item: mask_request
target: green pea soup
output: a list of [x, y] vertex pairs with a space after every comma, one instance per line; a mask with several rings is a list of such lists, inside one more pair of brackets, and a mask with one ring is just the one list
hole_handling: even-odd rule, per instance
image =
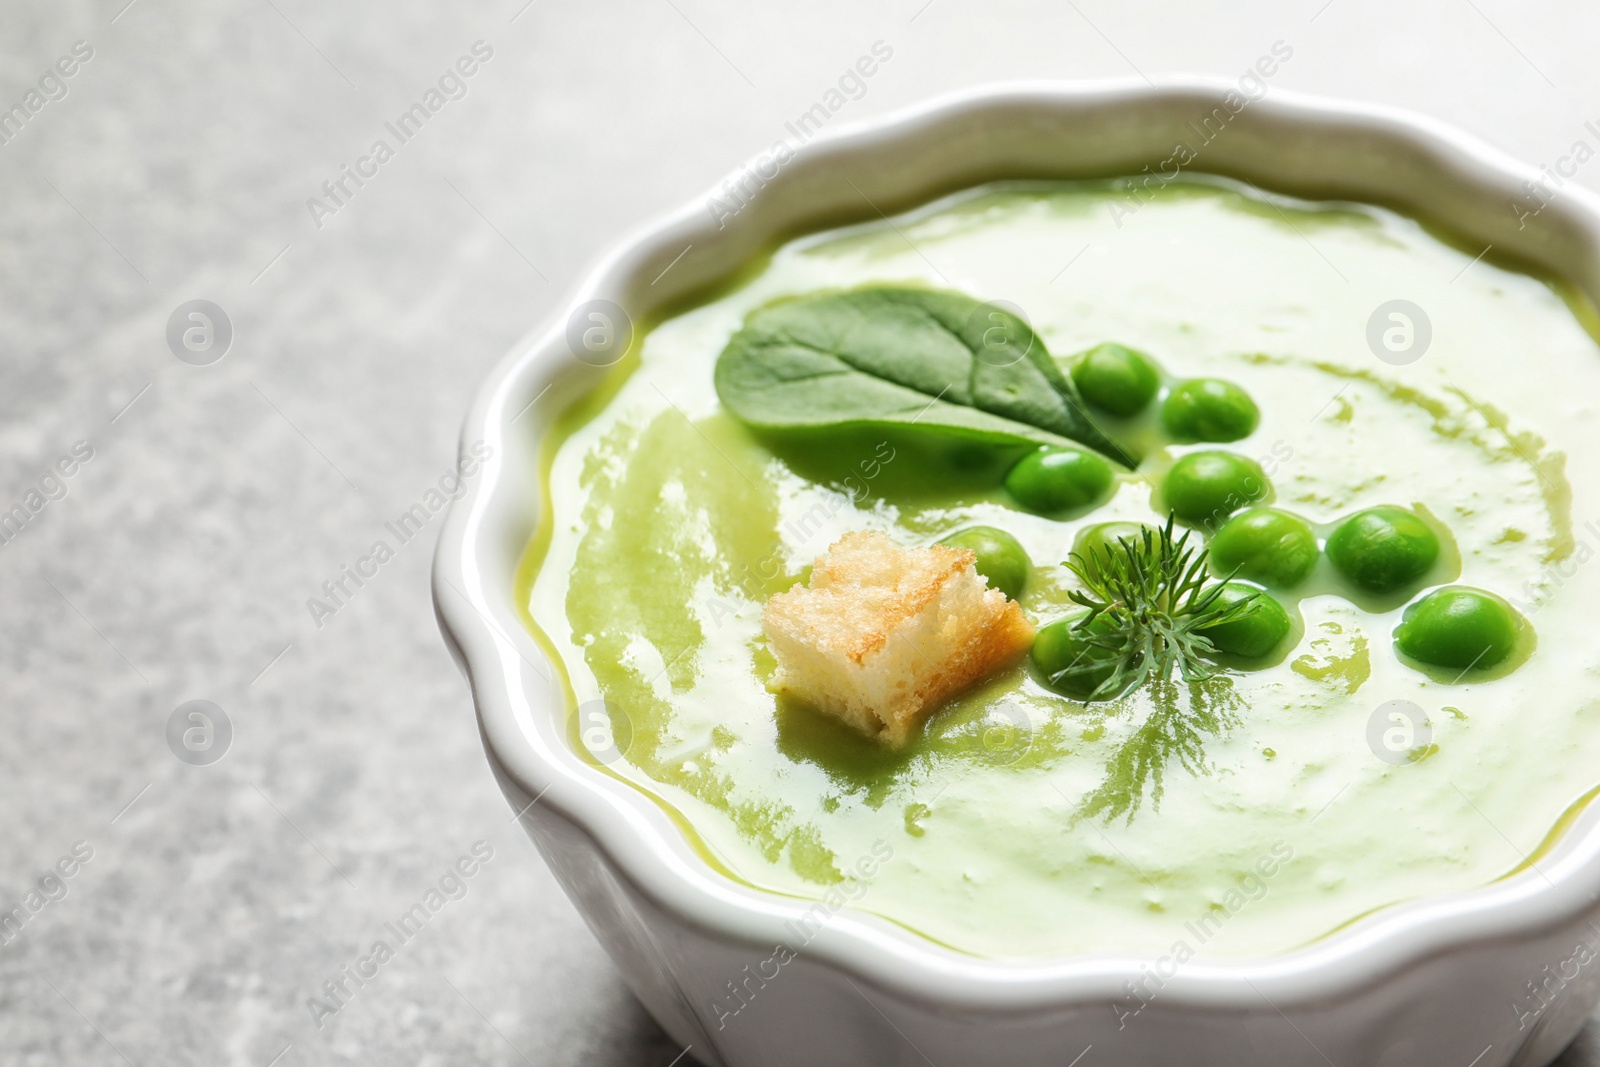
[[[852, 906], [966, 954], [1019, 960], [1097, 952], [1258, 956], [1289, 951], [1386, 905], [1484, 885], [1525, 865], [1600, 780], [1600, 653], [1585, 606], [1600, 597], [1600, 569], [1583, 566], [1600, 543], [1600, 454], [1590, 447], [1600, 418], [1597, 346], [1557, 288], [1451, 247], [1414, 222], [1374, 207], [1271, 201], [1219, 182], [1178, 182], [1132, 211], [1117, 183], [984, 186], [900, 217], [807, 236], [781, 246], [732, 288], [651, 326], [606, 393], [560, 420], [548, 445], [548, 516], [523, 565], [519, 599], [566, 681], [573, 745], [587, 755], [575, 709], [602, 707], [615, 741], [594, 771], [620, 777], [670, 811], [693, 847], [726, 877], [805, 901], [846, 890]], [[882, 529], [906, 545], [932, 544], [974, 525], [1014, 536], [1031, 562], [1018, 603], [1038, 627], [1072, 614], [1076, 579], [1063, 565], [1080, 531], [1105, 522], [1159, 525], [1161, 479], [1184, 455], [1220, 448], [1258, 465], [1272, 485], [1270, 501], [1325, 537], [1341, 520], [1371, 506], [1404, 506], [1449, 532], [1444, 551], [1414, 589], [1371, 596], [1344, 588], [1325, 557], [1289, 591], [1275, 590], [1293, 630], [1272, 655], [1232, 672], [1230, 695], [1196, 715], [1182, 692], [1136, 691], [1117, 701], [1080, 702], [1052, 690], [1023, 662], [936, 710], [912, 745], [894, 752], [767, 690], [775, 665], [761, 634], [761, 608], [848, 530]], [[1063, 513], [1026, 511], [1003, 486], [1010, 457], [913, 433], [758, 436], [720, 407], [712, 379], [718, 356], [749, 313], [779, 300], [869, 285], [947, 288], [1021, 307], [1038, 338], [1061, 361], [1111, 341], [1149, 355], [1162, 369], [1162, 398], [1182, 380], [1219, 379], [1246, 391], [1260, 417], [1235, 420], [1243, 438], [1208, 429], [1181, 442], [1162, 430], [1161, 397], [1097, 419], [1139, 462], [1117, 472], [1106, 498]], [[1501, 669], [1458, 677], [1401, 660], [1390, 636], [1420, 591], [1454, 582], [1492, 591], [1516, 606], [1538, 633]], [[1414, 362], [1369, 347], [1369, 322], [1396, 298], [1425, 311], [1432, 341]], [[1421, 709], [1418, 719], [1394, 718], [1395, 701]]]

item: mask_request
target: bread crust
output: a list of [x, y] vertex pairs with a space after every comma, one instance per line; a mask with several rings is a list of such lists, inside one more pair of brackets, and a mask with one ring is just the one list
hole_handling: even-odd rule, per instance
[[905, 745], [927, 714], [948, 698], [1015, 662], [1031, 645], [1035, 631], [1016, 603], [988, 586], [975, 569], [972, 550], [937, 545], [907, 550], [879, 531], [860, 531], [846, 534], [815, 562], [809, 582], [769, 598], [762, 622], [779, 669], [770, 688], [794, 696], [840, 718], [891, 746]]

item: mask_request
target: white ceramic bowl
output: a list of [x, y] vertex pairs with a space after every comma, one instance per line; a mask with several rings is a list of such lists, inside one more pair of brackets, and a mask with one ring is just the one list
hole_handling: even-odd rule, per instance
[[[1139, 1015], [1120, 1018], [1113, 1005], [1152, 962], [1131, 956], [1073, 957], [1032, 963], [991, 962], [950, 951], [872, 916], [844, 909], [771, 978], [774, 946], [800, 947], [791, 929], [808, 904], [739, 885], [708, 868], [656, 804], [579, 756], [568, 743], [565, 696], [514, 608], [514, 572], [539, 516], [540, 443], [554, 416], [604, 374], [575, 357], [566, 337], [569, 311], [596, 297], [620, 304], [636, 322], [733, 272], [783, 235], [906, 209], [959, 188], [998, 179], [1127, 175], [1164, 159], [1238, 84], [1179, 78], [1146, 83], [1025, 84], [968, 92], [811, 140], [722, 225], [700, 199], [621, 244], [589, 274], [554, 321], [521, 341], [481, 387], [466, 422], [461, 448], [484, 442], [493, 454], [447, 519], [435, 559], [434, 599], [445, 636], [471, 683], [489, 761], [512, 807], [630, 986], [671, 1035], [704, 1063], [743, 1067], [813, 1064], [1059, 1065], [1158, 1064], [1498, 1067], [1548, 1063], [1573, 1036], [1600, 997], [1600, 971], [1576, 947], [1600, 940], [1600, 813], [1588, 810], [1538, 866], [1484, 888], [1388, 908], [1294, 953], [1251, 961], [1183, 964]], [[1540, 173], [1438, 123], [1390, 109], [1273, 92], [1243, 107], [1187, 169], [1225, 174], [1294, 196], [1370, 201], [1446, 225], [1458, 235], [1569, 279], [1600, 303], [1600, 199], [1569, 184], [1539, 215], [1520, 221], [1511, 204]], [[723, 1015], [732, 982], [747, 992], [738, 1015]], [[765, 177], [770, 161], [734, 173]]]

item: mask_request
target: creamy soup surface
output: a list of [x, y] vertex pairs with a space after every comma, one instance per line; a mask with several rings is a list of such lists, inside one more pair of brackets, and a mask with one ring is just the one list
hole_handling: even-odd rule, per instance
[[[1600, 644], [1593, 631], [1600, 567], [1587, 564], [1600, 542], [1600, 352], [1551, 287], [1445, 245], [1413, 222], [1372, 207], [1291, 203], [1212, 183], [1177, 183], [1142, 204], [1104, 183], [983, 187], [898, 218], [793, 240], [735, 290], [651, 327], [613, 396], [559, 425], [548, 478], [553, 525], [528, 558], [523, 591], [531, 622], [565, 668], [574, 745], [669, 808], [701, 854], [731, 877], [775, 892], [867, 911], [960, 951], [998, 959], [1106, 952], [1241, 957], [1287, 952], [1388, 904], [1484, 885], [1523, 866], [1600, 779]], [[1297, 627], [1276, 663], [1233, 675], [1238, 709], [1193, 737], [1204, 755], [1186, 763], [1174, 738], [1145, 728], [1156, 709], [1146, 693], [1087, 705], [1052, 692], [1022, 663], [941, 708], [910, 747], [895, 753], [767, 690], [775, 665], [762, 637], [761, 608], [848, 530], [882, 529], [905, 545], [925, 545], [973, 523], [998, 527], [1018, 537], [1034, 564], [1020, 607], [1039, 626], [1068, 613], [1075, 579], [1062, 565], [1081, 526], [1113, 520], [1157, 522], [1151, 488], [1176, 458], [1199, 447], [1233, 450], [1262, 464], [1283, 507], [1325, 532], [1342, 516], [1383, 503], [1418, 509], [1450, 535], [1429, 584], [1462, 583], [1498, 593], [1523, 612], [1537, 638], [1510, 669], [1457, 679], [1401, 663], [1390, 639], [1407, 601], [1341, 596], [1320, 570], [1285, 603]], [[1063, 521], [1021, 511], [998, 484], [927, 477], [927, 455], [885, 438], [822, 469], [794, 445], [761, 440], [720, 407], [712, 381], [716, 358], [750, 312], [776, 299], [867, 285], [932, 286], [1018, 307], [1057, 360], [1110, 340], [1148, 352], [1169, 380], [1210, 375], [1242, 385], [1262, 411], [1255, 433], [1230, 445], [1154, 445], [1103, 506]], [[1380, 321], [1380, 359], [1368, 339], [1375, 310], [1398, 299], [1422, 309], [1429, 337], [1419, 359], [1395, 362], [1423, 328], [1414, 313]], [[1114, 438], [1149, 441], [1147, 424], [1106, 422]]]

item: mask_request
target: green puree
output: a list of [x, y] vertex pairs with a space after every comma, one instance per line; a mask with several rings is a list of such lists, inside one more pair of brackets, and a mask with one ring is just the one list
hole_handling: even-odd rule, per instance
[[[782, 247], [741, 287], [654, 326], [603, 406], [562, 426], [550, 461], [550, 523], [525, 567], [529, 619], [559, 656], [570, 685], [571, 739], [581, 751], [596, 700], [605, 700], [615, 747], [598, 746], [594, 772], [620, 776], [659, 800], [701, 854], [731, 877], [801, 899], [837, 899], [959, 950], [1002, 959], [1107, 952], [1236, 956], [1285, 952], [1386, 904], [1485, 884], [1519, 867], [1600, 777], [1600, 650], [1584, 607], [1600, 594], [1600, 525], [1584, 525], [1600, 496], [1600, 463], [1587, 451], [1600, 411], [1599, 359], [1573, 314], [1548, 286], [1455, 251], [1410, 222], [1374, 209], [1263, 202], [1228, 187], [1177, 183], [1129, 214], [1115, 185], [1019, 186], [978, 190], [901, 218], [808, 237]], [[846, 531], [878, 527], [907, 544], [929, 544], [980, 525], [1012, 535], [1028, 567], [1019, 604], [1039, 627], [1083, 610], [1067, 598], [1078, 582], [1062, 564], [1080, 533], [1101, 523], [1162, 524], [1162, 482], [1185, 455], [1222, 451], [1261, 469], [1271, 495], [1245, 491], [1236, 504], [1284, 512], [1284, 530], [1235, 528], [1229, 549], [1240, 562], [1287, 537], [1301, 552], [1283, 571], [1256, 561], [1291, 630], [1193, 715], [1184, 700], [1142, 688], [1118, 700], [1081, 703], [1048, 688], [1022, 664], [933, 714], [922, 737], [896, 753], [766, 691], [774, 664], [761, 639], [761, 607]], [[957, 290], [1014, 304], [1069, 375], [1072, 356], [1114, 341], [1159, 367], [1162, 397], [1101, 414], [1101, 425], [1140, 465], [1083, 494], [1017, 499], [1003, 484], [1018, 453], [848, 427], [762, 439], [720, 407], [712, 379], [717, 358], [749, 313], [776, 300], [876, 284]], [[1348, 519], [1372, 508], [1402, 508], [1439, 534], [1439, 552], [1411, 585], [1356, 584], [1324, 554], [1304, 554], [1307, 527], [1321, 544]], [[1427, 310], [1432, 347], [1406, 367], [1378, 361], [1364, 340], [1373, 310], [1400, 295]], [[1463, 672], [1428, 666], [1416, 656], [1459, 657], [1460, 642], [1426, 630], [1459, 615], [1495, 642], [1497, 667]], [[1439, 600], [1412, 613], [1402, 654], [1393, 636], [1408, 606], [1441, 586], [1492, 591], [1533, 623], [1510, 634], [1474, 599]], [[1409, 758], [1374, 749], [1393, 724], [1373, 716], [1390, 700], [1412, 701], [1427, 717]], [[1104, 392], [1148, 394], [1149, 377], [1122, 354], [1083, 379]], [[1188, 380], [1232, 383], [1256, 411], [1215, 390], [1165, 408], [1170, 390]], [[1193, 490], [1198, 539], [1227, 525]]]

